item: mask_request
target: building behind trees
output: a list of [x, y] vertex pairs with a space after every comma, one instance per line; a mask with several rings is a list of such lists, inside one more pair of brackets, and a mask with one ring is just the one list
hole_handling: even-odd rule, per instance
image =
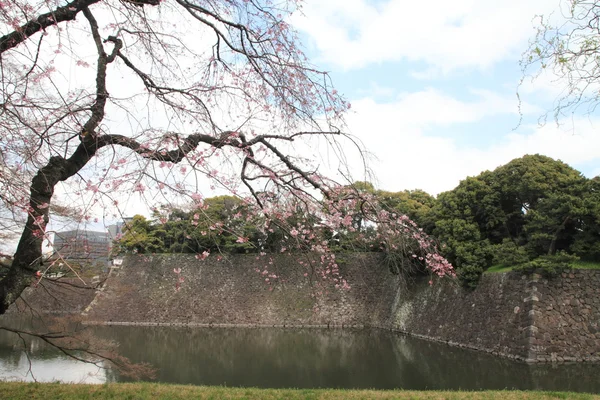
[[107, 260], [109, 255], [112, 241], [109, 233], [105, 232], [78, 230], [70, 230], [72, 231], [56, 232], [53, 245], [55, 254], [54, 257], [59, 257], [63, 259], [80, 260]]

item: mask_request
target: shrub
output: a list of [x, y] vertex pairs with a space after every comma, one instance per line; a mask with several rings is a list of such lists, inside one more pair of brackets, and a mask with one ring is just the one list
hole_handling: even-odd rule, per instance
[[522, 247], [518, 246], [511, 240], [505, 238], [502, 243], [493, 246], [493, 265], [516, 266], [528, 262], [529, 258], [526, 250]]
[[579, 259], [577, 256], [568, 254], [565, 252], [559, 252], [558, 254], [552, 255], [541, 256], [526, 263], [517, 266], [512, 270], [523, 272], [527, 274], [531, 274], [535, 272], [540, 273], [543, 277], [552, 278], [557, 276], [564, 271], [571, 269], [571, 264]]
[[466, 265], [457, 270], [457, 274], [460, 281], [463, 286], [470, 289], [474, 289], [476, 288], [483, 273], [483, 267], [479, 265]]

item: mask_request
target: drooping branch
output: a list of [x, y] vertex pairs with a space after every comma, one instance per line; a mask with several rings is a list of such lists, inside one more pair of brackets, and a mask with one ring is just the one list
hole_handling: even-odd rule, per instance
[[[179, 163], [202, 143], [216, 149], [222, 148], [226, 146], [248, 151], [250, 142], [254, 144], [262, 143], [284, 163], [289, 170], [297, 173], [315, 188], [329, 196], [322, 186], [293, 162], [263, 136], [259, 136], [248, 142], [236, 138], [233, 132], [228, 131], [217, 137], [205, 134], [193, 134], [186, 137], [177, 149], [167, 151], [149, 149], [137, 140], [122, 135], [110, 134], [98, 136], [91, 134], [86, 135], [68, 160], [61, 157], [52, 157], [46, 166], [40, 169], [32, 181], [30, 205], [31, 208], [25, 230], [19, 244], [14, 261], [8, 276], [0, 282], [0, 313], [1, 315], [29, 284], [32, 276], [41, 260], [41, 244], [45, 227], [48, 221], [48, 210], [55, 187], [58, 182], [67, 180], [83, 168], [96, 154], [99, 149], [111, 145], [126, 147], [148, 160]], [[104, 89], [104, 85], [99, 85], [99, 91]], [[96, 116], [92, 113], [90, 120]], [[237, 134], [242, 138], [245, 136]]]
[[[276, 33], [265, 35], [260, 26], [254, 27], [250, 24], [237, 22], [223, 17], [216, 11], [212, 11], [205, 6], [185, 0], [176, 0], [191, 16], [213, 31], [216, 37], [214, 58], [218, 60], [227, 68], [229, 67], [221, 55], [221, 48], [225, 47], [234, 54], [242, 57], [255, 75], [267, 86], [272, 90], [272, 94], [280, 101], [280, 107], [289, 109], [292, 114], [299, 115], [318, 126], [307, 99], [313, 97], [316, 102], [320, 102], [323, 108], [330, 112], [335, 109], [342, 113], [349, 105], [345, 102], [337, 103], [339, 99], [335, 90], [324, 96], [317, 92], [323, 91], [328, 92], [328, 74], [302, 62], [300, 58], [300, 53], [289, 40], [287, 36], [289, 26], [280, 16], [276, 16], [252, 2], [251, 3], [268, 22], [270, 26], [265, 30]], [[290, 90], [290, 86], [297, 82], [308, 83], [307, 90]], [[316, 89], [312, 94], [310, 89]], [[293, 74], [288, 73], [291, 68]]]
[[114, 36], [109, 36], [106, 41], [115, 42], [115, 48], [111, 56], [112, 59], [117, 56], [138, 76], [149, 91], [153, 91], [160, 100], [166, 104], [175, 108], [180, 108], [172, 102], [166, 99], [166, 95], [169, 94], [176, 93], [185, 97], [201, 107], [204, 112], [205, 117], [209, 120], [210, 124], [215, 128], [216, 124], [212, 119], [209, 109], [204, 101], [198, 96], [193, 93], [194, 90], [163, 86], [156, 83], [152, 77], [140, 69], [131, 62], [128, 57], [123, 54], [120, 50], [122, 46], [122, 41]]
[[[521, 98], [525, 84], [532, 83], [544, 76], [549, 77], [560, 91], [553, 101], [553, 105], [540, 116], [538, 122], [545, 125], [550, 114], [558, 125], [563, 124], [574, 112], [594, 113], [600, 103], [598, 84], [600, 80], [600, 65], [598, 55], [600, 51], [599, 31], [600, 19], [600, 5], [598, 1], [569, 0], [560, 3], [557, 15], [537, 15], [534, 21], [537, 32], [529, 41], [529, 48], [524, 52], [520, 61], [522, 75], [518, 88], [517, 95], [522, 106]], [[555, 19], [560, 14], [561, 20]], [[587, 110], [580, 109], [583, 105]]]
[[128, 359], [116, 353], [114, 344], [101, 339], [84, 330], [79, 330], [71, 332], [64, 331], [62, 327], [58, 327], [56, 331], [37, 332], [32, 330], [19, 329], [8, 326], [0, 326], [0, 331], [6, 331], [17, 335], [25, 341], [23, 336], [39, 340], [70, 358], [87, 364], [91, 364], [101, 369], [107, 369], [113, 366], [125, 373], [133, 374], [137, 378], [152, 378], [155, 374], [155, 369], [145, 363], [135, 364]]
[[263, 139], [258, 141], [265, 145], [270, 150], [291, 170], [296, 172], [300, 175], [317, 190], [321, 190], [326, 198], [329, 198], [329, 194], [325, 191], [323, 191], [323, 187], [317, 182], [312, 178], [304, 171], [297, 166], [292, 163], [289, 158], [280, 151], [274, 146], [266, 140]]

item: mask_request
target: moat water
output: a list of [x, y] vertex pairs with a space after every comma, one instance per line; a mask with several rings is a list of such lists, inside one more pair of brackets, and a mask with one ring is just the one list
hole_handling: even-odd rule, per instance
[[[133, 361], [151, 363], [156, 369], [156, 381], [170, 383], [271, 388], [354, 388], [434, 390], [471, 390], [494, 389], [555, 390], [600, 393], [600, 365], [585, 364], [557, 365], [529, 365], [478, 352], [456, 348], [379, 330], [231, 328], [196, 328], [104, 326], [87, 328], [100, 338], [119, 341], [119, 353]], [[51, 348], [40, 340], [0, 330], [0, 379], [99, 383], [131, 380], [117, 372], [78, 362]]]

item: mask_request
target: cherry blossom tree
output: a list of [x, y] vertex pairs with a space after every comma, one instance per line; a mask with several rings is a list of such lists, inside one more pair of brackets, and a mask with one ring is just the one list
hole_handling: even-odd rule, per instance
[[[412, 235], [426, 253], [420, 254], [440, 276], [451, 272], [451, 267], [417, 229], [399, 216], [392, 216], [364, 205], [371, 202], [341, 191], [339, 185], [324, 176], [318, 156], [322, 151], [344, 167], [344, 149], [357, 144], [344, 130], [343, 114], [351, 107], [332, 86], [328, 74], [311, 65], [298, 46], [298, 38], [286, 20], [301, 6], [298, 1], [284, 0], [0, 0], [0, 72], [2, 76], [0, 119], [0, 194], [3, 216], [23, 229], [9, 274], [0, 281], [0, 314], [5, 312], [32, 280], [42, 261], [42, 248], [52, 207], [58, 202], [81, 207], [80, 218], [94, 218], [94, 212], [118, 213], [122, 196], [134, 195], [154, 205], [183, 197], [203, 210], [203, 181], [239, 197], [262, 217], [262, 230], [276, 224], [297, 241], [299, 249], [322, 253], [323, 272], [337, 267], [315, 225], [286, 226], [285, 221], [300, 206], [326, 223], [351, 229], [344, 211], [367, 212], [380, 224], [388, 224], [385, 235]], [[337, 274], [336, 286], [349, 286]], [[239, 235], [240, 244], [248, 239]]]

